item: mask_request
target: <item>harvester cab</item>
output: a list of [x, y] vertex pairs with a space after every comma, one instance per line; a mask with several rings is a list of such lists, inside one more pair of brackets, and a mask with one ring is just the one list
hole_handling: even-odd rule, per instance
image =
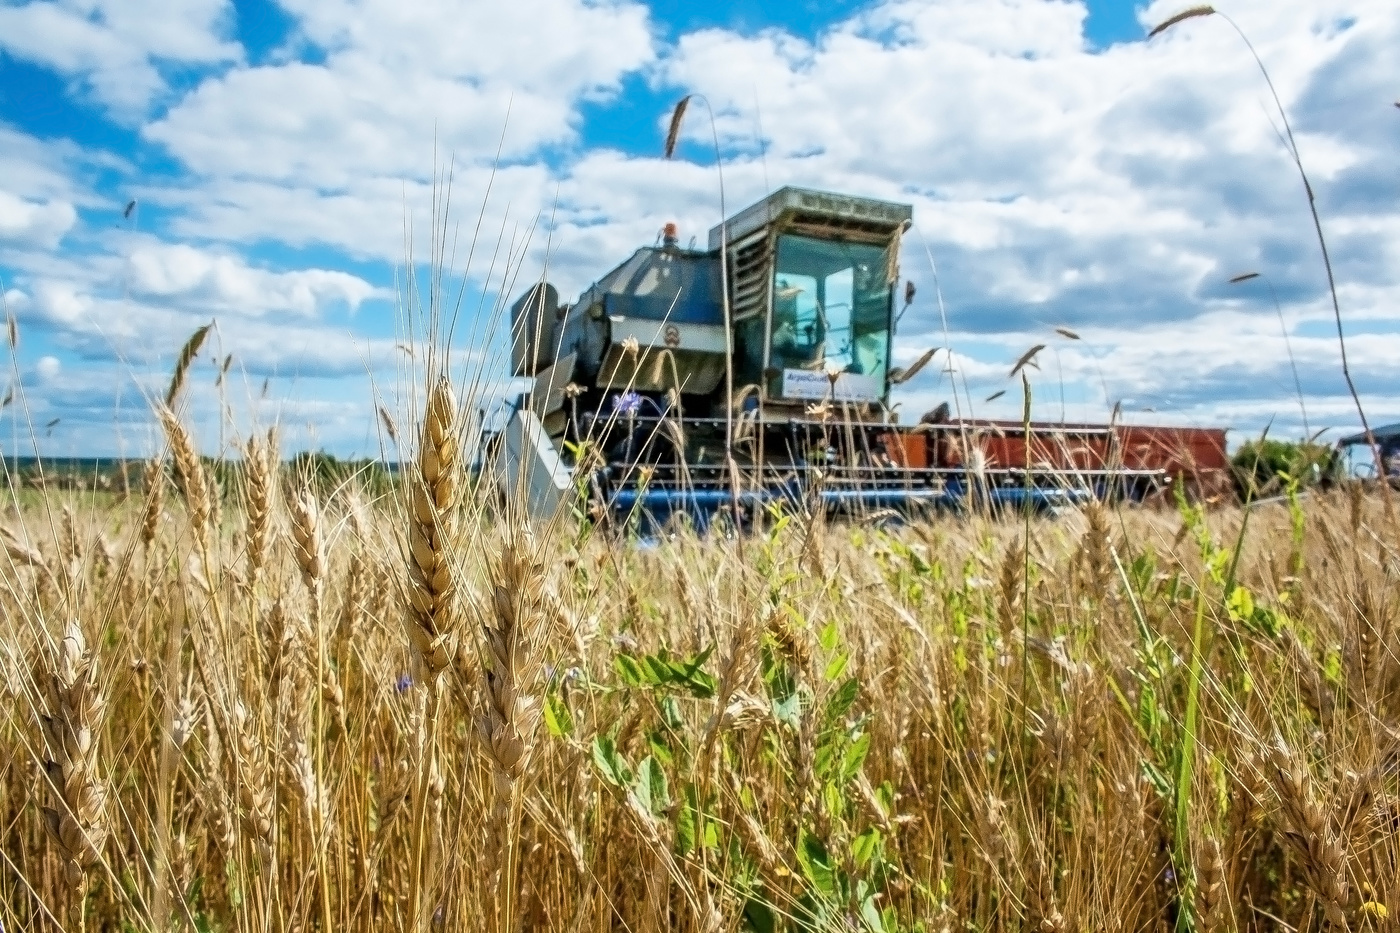
[[875, 200], [785, 188], [710, 231], [710, 248], [716, 255], [723, 253], [731, 287], [735, 383], [781, 411], [801, 414], [809, 404], [840, 401], [870, 407], [882, 414], [887, 399], [894, 296], [900, 237], [912, 221], [912, 207]]

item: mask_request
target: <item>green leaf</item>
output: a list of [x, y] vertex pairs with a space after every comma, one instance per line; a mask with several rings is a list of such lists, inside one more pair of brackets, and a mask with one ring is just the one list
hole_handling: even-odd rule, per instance
[[681, 712], [680, 705], [674, 696], [664, 696], [659, 704], [662, 720], [669, 729], [678, 732], [683, 732], [686, 725], [685, 720]]
[[841, 819], [846, 809], [847, 800], [839, 783], [835, 781], [828, 781], [822, 785], [821, 794], [821, 800], [824, 811], [833, 819]]
[[830, 855], [821, 839], [803, 830], [796, 853], [800, 869], [815, 891], [827, 898], [834, 898], [837, 894], [836, 878]]
[[654, 816], [659, 817], [663, 815], [670, 805], [670, 798], [666, 775], [660, 764], [652, 756], [648, 756], [639, 763], [635, 780], [632, 787], [632, 793], [642, 807]]
[[1232, 621], [1239, 622], [1253, 619], [1255, 611], [1255, 604], [1251, 593], [1245, 586], [1236, 586], [1229, 595], [1226, 601], [1227, 610]]
[[643, 658], [641, 663], [647, 682], [653, 685], [662, 685], [675, 683], [678, 679], [676, 670], [665, 656], [665, 652], [652, 655], [648, 655]]
[[858, 681], [853, 677], [844, 682], [828, 699], [824, 716], [824, 723], [829, 725], [838, 721], [847, 714], [853, 705], [859, 693], [860, 686]]
[[697, 792], [693, 782], [687, 782], [684, 786], [682, 797], [684, 801], [677, 814], [675, 826], [677, 852], [683, 856], [688, 855], [697, 849], [697, 828], [700, 818]]
[[670, 765], [674, 763], [674, 756], [668, 742], [667, 734], [659, 728], [646, 733], [649, 748], [653, 756], [663, 764]]
[[632, 773], [625, 760], [616, 748], [613, 738], [605, 735], [595, 736], [592, 746], [592, 754], [594, 762], [604, 779], [616, 786], [627, 787], [632, 781]]
[[824, 679], [829, 682], [833, 682], [837, 680], [847, 668], [849, 660], [849, 653], [843, 652], [832, 659], [827, 665], [824, 672]]
[[838, 644], [839, 634], [836, 623], [834, 620], [823, 627], [819, 635], [819, 640], [822, 648], [828, 652], [832, 652]]
[[880, 831], [876, 827], [871, 827], [851, 841], [851, 854], [856, 866], [862, 869], [869, 863], [876, 853], [882, 838]]
[[614, 667], [624, 684], [630, 687], [640, 687], [646, 684], [645, 674], [637, 659], [627, 653], [619, 653], [614, 659]]
[[874, 933], [884, 933], [885, 929], [882, 917], [875, 902], [878, 892], [872, 891], [864, 892], [860, 899], [859, 908], [860, 917], [868, 929]]
[[1171, 782], [1157, 766], [1143, 759], [1141, 763], [1144, 775], [1152, 785], [1158, 794], [1164, 798], [1169, 798], [1173, 795]]
[[1330, 650], [1325, 656], [1322, 669], [1324, 676], [1328, 682], [1335, 686], [1340, 686], [1342, 681], [1342, 661], [1340, 653], [1335, 650]]
[[1256, 606], [1252, 615], [1247, 621], [1247, 627], [1256, 632], [1265, 634], [1272, 638], [1278, 638], [1284, 626], [1284, 617], [1270, 608], [1260, 606]]
[[695, 697], [701, 699], [710, 699], [716, 694], [718, 687], [717, 679], [702, 669], [703, 665], [713, 654], [714, 646], [709, 646], [689, 661], [672, 664], [673, 682], [687, 690]]
[[892, 783], [886, 779], [877, 789], [877, 799], [884, 814], [888, 815], [894, 812], [896, 797], [896, 792]]
[[856, 775], [862, 767], [868, 753], [871, 742], [871, 733], [863, 733], [852, 742], [845, 752], [841, 774], [842, 781], [848, 781]]
[[546, 699], [543, 710], [543, 716], [550, 735], [556, 738], [561, 738], [572, 734], [573, 728], [573, 723], [571, 714], [563, 700], [558, 694], [549, 694]]
[[772, 908], [765, 902], [751, 897], [745, 902], [743, 913], [746, 928], [753, 933], [777, 933], [778, 928], [777, 917]]

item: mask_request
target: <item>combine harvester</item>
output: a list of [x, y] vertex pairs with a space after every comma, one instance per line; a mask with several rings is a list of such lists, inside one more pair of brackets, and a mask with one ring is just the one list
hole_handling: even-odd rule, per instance
[[[490, 442], [488, 459], [507, 498], [528, 503], [530, 515], [541, 519], [573, 506], [616, 521], [639, 520], [654, 529], [683, 514], [703, 530], [717, 514], [737, 514], [740, 522], [776, 501], [807, 509], [861, 515], [1004, 507], [1047, 511], [1097, 498], [1141, 498], [1179, 479], [1199, 488], [1219, 479], [1227, 465], [1223, 430], [1052, 423], [1013, 423], [951, 418], [945, 404], [912, 425], [900, 425], [888, 403], [891, 388], [912, 378], [935, 355], [932, 350], [907, 369], [890, 367], [900, 240], [913, 218], [909, 205], [787, 187], [711, 229], [707, 250], [680, 248], [674, 226], [668, 224], [661, 246], [642, 248], [565, 307], [554, 287], [541, 282], [511, 306], [513, 375], [534, 380]], [[904, 308], [912, 301], [913, 284], [906, 286]]]

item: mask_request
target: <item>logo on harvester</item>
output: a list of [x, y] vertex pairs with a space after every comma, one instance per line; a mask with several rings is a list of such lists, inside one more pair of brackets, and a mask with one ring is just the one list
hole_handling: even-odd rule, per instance
[[678, 326], [674, 324], [668, 324], [664, 331], [663, 339], [666, 346], [672, 348], [678, 347], [681, 341], [681, 334]]

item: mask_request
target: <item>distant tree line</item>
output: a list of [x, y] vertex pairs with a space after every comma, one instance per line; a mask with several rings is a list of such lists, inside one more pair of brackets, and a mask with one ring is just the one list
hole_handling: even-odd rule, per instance
[[[132, 459], [55, 460], [51, 461], [28, 459], [12, 472], [13, 483], [17, 488], [117, 493], [142, 492], [146, 489], [149, 461]], [[396, 476], [382, 461], [368, 458], [341, 459], [325, 451], [305, 451], [294, 455], [283, 464], [283, 483], [300, 488], [309, 485], [322, 499], [337, 491], [353, 489], [373, 498], [391, 492]], [[241, 459], [203, 458], [205, 471], [224, 496], [241, 487], [244, 465]]]
[[1237, 493], [1242, 500], [1253, 500], [1283, 494], [1292, 486], [1296, 489], [1330, 485], [1344, 479], [1344, 465], [1333, 446], [1306, 441], [1288, 441], [1263, 438], [1244, 443], [1232, 457], [1233, 474]]

